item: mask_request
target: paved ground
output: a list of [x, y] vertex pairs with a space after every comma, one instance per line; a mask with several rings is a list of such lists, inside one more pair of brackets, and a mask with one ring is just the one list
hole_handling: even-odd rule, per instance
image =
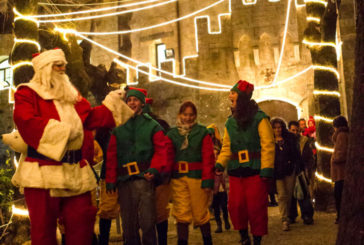
[[[334, 245], [335, 243], [337, 231], [337, 225], [334, 224], [335, 214], [331, 213], [315, 213], [315, 224], [307, 226], [302, 223], [302, 221], [297, 219], [298, 223], [291, 225], [291, 230], [287, 232], [281, 231], [281, 223], [278, 208], [274, 207], [275, 208], [269, 208], [269, 234], [263, 238], [262, 245], [292, 245], [290, 244], [299, 245]], [[215, 245], [232, 244], [239, 244], [239, 236], [237, 231], [232, 230], [230, 231], [225, 231], [222, 233], [217, 234], [213, 233], [213, 241]], [[173, 218], [170, 218], [169, 222], [168, 243], [172, 245], [177, 244], [177, 235]], [[189, 245], [203, 245], [199, 229], [193, 229], [190, 226], [190, 238]], [[120, 240], [120, 236], [116, 233], [116, 223], [113, 222], [112, 227], [111, 240], [115, 240], [109, 244], [112, 245], [124, 244], [120, 241], [114, 241], [116, 240]], [[212, 232], [217, 228], [214, 220], [211, 221], [212, 228]]]

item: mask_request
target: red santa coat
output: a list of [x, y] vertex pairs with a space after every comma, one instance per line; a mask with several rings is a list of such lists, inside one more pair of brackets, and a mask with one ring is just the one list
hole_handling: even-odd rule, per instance
[[[82, 149], [84, 134], [84, 130], [91, 130], [102, 127], [111, 128], [124, 122], [132, 116], [133, 112], [120, 100], [112, 103], [113, 99], [106, 98], [103, 105], [92, 108], [89, 103], [85, 98], [81, 98], [76, 104], [62, 103], [56, 100], [49, 99], [33, 84], [24, 84], [19, 86], [15, 96], [14, 121], [20, 133], [26, 144], [45, 157], [42, 159], [38, 158], [26, 157], [24, 162], [20, 164], [12, 180], [14, 185], [22, 187], [50, 189], [51, 196], [69, 196], [78, 195], [91, 190], [97, 186], [95, 178], [91, 169], [87, 161], [83, 159], [75, 164], [71, 164], [61, 161], [66, 151], [74, 151]], [[75, 131], [77, 136], [70, 140], [71, 134], [75, 135]]]

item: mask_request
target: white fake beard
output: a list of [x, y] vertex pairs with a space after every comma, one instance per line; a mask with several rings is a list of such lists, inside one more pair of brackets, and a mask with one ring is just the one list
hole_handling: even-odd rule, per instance
[[74, 87], [69, 80], [68, 76], [63, 72], [62, 73], [52, 70], [51, 74], [50, 85], [50, 92], [56, 97], [54, 98], [62, 101], [71, 103], [75, 104], [77, 101], [78, 96], [78, 92]]

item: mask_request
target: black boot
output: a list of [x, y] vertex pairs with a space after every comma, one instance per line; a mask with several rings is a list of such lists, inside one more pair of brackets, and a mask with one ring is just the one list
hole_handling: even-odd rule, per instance
[[210, 236], [206, 236], [208, 237], [203, 237], [203, 241], [204, 245], [212, 245], [212, 237]]
[[225, 216], [224, 214], [224, 218], [225, 230], [229, 230], [231, 228], [229, 220], [228, 215]]
[[222, 233], [222, 224], [221, 219], [219, 220], [216, 219], [217, 229], [216, 227], [215, 233]]
[[254, 244], [255, 245], [260, 245], [261, 243], [261, 241], [262, 237], [260, 236], [253, 236]]
[[188, 232], [189, 232], [188, 228], [189, 224], [187, 223], [177, 223], [177, 229], [178, 241], [178, 245], [187, 245], [188, 243]]
[[100, 218], [99, 223], [99, 232], [100, 230], [99, 239], [99, 245], [108, 245], [109, 243], [109, 239], [111, 224], [112, 219], [104, 219]]
[[168, 221], [166, 220], [157, 224], [156, 226], [158, 237], [158, 245], [167, 245], [167, 237], [168, 225]]
[[181, 245], [186, 245], [189, 243], [187, 242], [189, 241], [185, 240], [178, 239], [178, 243], [176, 244]]
[[251, 244], [249, 236], [248, 231], [247, 229], [243, 230], [239, 230], [240, 235], [241, 237], [241, 241], [240, 241], [242, 245], [249, 245]]
[[200, 228], [204, 244], [205, 245], [212, 245], [211, 230], [210, 224], [208, 221], [207, 223], [200, 226]]
[[65, 234], [61, 234], [61, 244], [63, 245], [67, 244], [64, 242], [66, 241], [65, 238]]

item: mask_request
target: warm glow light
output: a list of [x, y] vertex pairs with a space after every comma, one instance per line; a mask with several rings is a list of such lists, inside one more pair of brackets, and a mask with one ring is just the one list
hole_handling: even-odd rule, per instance
[[12, 205], [12, 213], [16, 215], [25, 216], [29, 216], [29, 214], [28, 210], [17, 208], [16, 209], [15, 205]]
[[313, 68], [313, 66], [310, 66], [305, 69], [299, 72], [294, 75], [283, 80], [279, 81], [274, 84], [269, 85], [257, 86], [256, 85], [255, 90], [266, 89], [278, 86], [280, 84], [286, 83], [287, 82], [307, 72]]
[[211, 31], [211, 24], [210, 17], [208, 16], [201, 16], [195, 17], [194, 21], [195, 27], [195, 36], [196, 52], [199, 52], [198, 41], [198, 35], [197, 20], [200, 19], [207, 19], [208, 33], [209, 34], [214, 35], [221, 34], [222, 32], [222, 28], [221, 17], [224, 16], [231, 16], [231, 13], [224, 13], [218, 15], [218, 20], [219, 30], [215, 32]]
[[285, 26], [283, 38], [282, 43], [281, 51], [277, 67], [274, 78], [272, 84], [275, 84], [278, 77], [278, 76], [280, 69], [283, 57], [285, 46], [286, 39], [288, 28], [290, 12], [290, 8], [292, 0], [288, 0], [286, 15]]
[[340, 79], [340, 76], [338, 71], [334, 68], [326, 66], [317, 65], [313, 65], [313, 68], [317, 70], [320, 70], [329, 71], [333, 73], [337, 76], [337, 79]]
[[38, 42], [34, 40], [24, 39], [20, 39], [14, 38], [14, 42], [17, 43], [26, 43], [35, 44], [33, 45], [37, 46], [38, 50], [39, 52], [41, 48], [39, 43]]
[[[230, 91], [230, 89], [226, 89], [212, 88], [198, 86], [192, 85], [187, 84], [172, 80], [164, 78], [160, 76], [153, 75], [154, 78], [160, 80], [173, 84], [186, 87], [199, 89], [203, 90], [214, 91], [222, 91], [227, 92], [225, 91]], [[150, 76], [150, 72], [146, 72], [135, 67], [124, 63], [124, 66], [128, 66], [130, 68], [142, 73]], [[117, 59], [114, 59], [113, 61], [121, 65], [122, 62]]]
[[318, 90], [317, 90], [314, 90], [313, 93], [315, 95], [320, 95], [331, 96], [335, 96], [339, 97], [341, 96], [339, 92], [335, 91]]
[[307, 6], [304, 4], [300, 4], [299, 5], [298, 0], [295, 0], [295, 7], [297, 8], [301, 8]]
[[79, 32], [80, 34], [87, 35], [107, 35], [124, 34], [142, 31], [151, 29], [163, 26], [180, 21], [181, 20], [185, 19], [198, 14], [221, 3], [225, 1], [226, 0], [220, 0], [216, 2], [194, 12], [178, 18], [168, 21], [164, 22], [154, 25], [141, 28], [134, 29], [121, 31], [107, 32]]
[[304, 39], [302, 42], [303, 43], [311, 47], [314, 46], [330, 46], [336, 49], [337, 45], [335, 43], [325, 42], [315, 42], [309, 41]]
[[148, 0], [146, 1], [133, 3], [121, 5], [114, 6], [101, 8], [87, 10], [71, 12], [55, 14], [50, 14], [38, 15], [30, 16], [28, 17], [37, 18], [46, 18], [62, 16], [66, 16], [79, 14], [83, 14], [97, 12], [106, 11], [120, 8], [124, 8], [138, 5], [142, 5], [142, 4], [155, 2], [161, 0]]
[[175, 0], [167, 0], [169, 1], [159, 3], [157, 4], [147, 6], [135, 9], [125, 10], [122, 11], [109, 13], [100, 15], [88, 16], [73, 18], [58, 19], [42, 20], [38, 20], [39, 23], [53, 23], [64, 22], [79, 21], [86, 20], [95, 19], [113, 16], [120, 15], [128, 13], [135, 12], [147, 9], [149, 9], [171, 3], [177, 1]]
[[315, 122], [316, 121], [323, 121], [328, 123], [332, 123], [333, 121], [333, 119], [317, 115], [314, 115]]
[[16, 22], [16, 21], [21, 19], [33, 22], [35, 22], [39, 28], [39, 22], [35, 19], [34, 18], [23, 15], [19, 12], [17, 11], [15, 7], [13, 9], [14, 14], [18, 16], [14, 18], [14, 22]]
[[28, 61], [20, 61], [22, 62], [18, 62], [17, 64], [11, 66], [12, 71], [14, 72], [14, 70], [21, 66], [26, 66], [24, 65], [32, 66], [32, 62]]
[[51, 2], [52, 3], [44, 2], [40, 2], [37, 4], [42, 5], [59, 6], [64, 6], [68, 7], [75, 6], [85, 6], [83, 5], [89, 6], [94, 5], [92, 6], [99, 5], [105, 5], [119, 3], [133, 1], [135, 0], [121, 0], [119, 1], [104, 2], [96, 3], [83, 3], [79, 4], [69, 3], [62, 3], [64, 4], [59, 3], [55, 3]]
[[242, 3], [245, 5], [252, 5], [256, 4], [257, 0], [242, 0]]
[[319, 24], [320, 22], [320, 18], [316, 17], [307, 17], [306, 20], [308, 21], [315, 22]]
[[319, 174], [316, 170], [315, 175], [318, 179], [326, 182], [329, 183], [333, 184], [333, 181], [331, 179], [327, 178], [320, 174]]
[[321, 151], [325, 151], [328, 152], [333, 153], [334, 149], [332, 148], [321, 146], [320, 146], [318, 142], [315, 142], [316, 149]]
[[327, 6], [327, 2], [322, 0], [304, 0], [305, 3], [317, 3], [325, 5], [325, 8]]

